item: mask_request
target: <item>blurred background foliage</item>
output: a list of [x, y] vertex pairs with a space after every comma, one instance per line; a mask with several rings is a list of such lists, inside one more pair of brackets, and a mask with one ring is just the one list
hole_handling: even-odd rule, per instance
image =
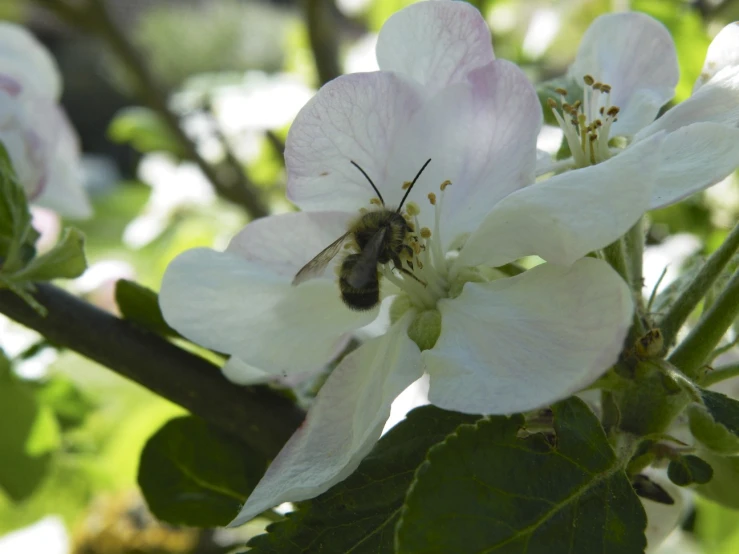
[[[199, 161], [176, 134], [150, 91], [137, 80], [136, 71], [106, 33], [65, 16], [59, 5], [83, 5], [83, 0], [2, 0], [0, 18], [25, 24], [48, 46], [60, 65], [65, 85], [62, 102], [80, 136], [84, 157], [85, 180], [95, 208], [94, 218], [74, 224], [86, 233], [90, 270], [67, 287], [105, 309], [115, 312], [114, 281], [129, 278], [157, 290], [165, 267], [178, 252], [201, 245], [221, 247], [249, 220], [244, 204], [214, 190], [202, 170], [203, 161], [220, 177], [235, 169], [243, 173], [239, 186], [249, 186], [272, 213], [293, 209], [284, 198], [285, 176], [281, 152], [291, 119], [322, 81], [341, 72], [373, 70], [375, 34], [390, 15], [411, 2], [405, 0], [106, 0], [111, 21], [139, 54], [150, 83], [163, 96], [168, 113], [179, 119]], [[0, 553], [226, 552], [260, 529], [250, 526], [230, 533], [171, 528], [154, 522], [136, 491], [136, 469], [143, 444], [163, 423], [184, 413], [181, 409], [73, 353], [61, 350], [5, 319], [0, 319], [0, 379], [6, 382], [0, 401]], [[732, 0], [560, 0], [474, 0], [492, 28], [496, 55], [520, 64], [535, 83], [563, 75], [587, 26], [601, 13], [626, 9], [642, 10], [665, 23], [676, 41], [681, 70], [676, 102], [689, 96], [710, 40], [723, 25], [739, 18], [739, 2]], [[739, 190], [734, 176], [708, 191], [651, 215], [649, 239], [654, 255], [647, 264], [647, 287], [653, 286], [666, 264], [675, 273], [718, 247], [739, 213]], [[676, 540], [666, 545], [664, 552], [739, 552], [739, 513], [701, 500]], [[42, 244], [53, 244], [61, 223], [50, 212], [36, 211], [36, 225], [43, 230]]]

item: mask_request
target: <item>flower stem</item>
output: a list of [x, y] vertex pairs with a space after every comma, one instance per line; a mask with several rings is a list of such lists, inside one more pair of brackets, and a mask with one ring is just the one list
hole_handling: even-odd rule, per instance
[[[684, 372], [689, 378], [696, 379], [699, 375], [701, 369], [710, 357], [715, 348], [739, 315], [739, 270], [732, 277], [723, 291], [712, 306], [702, 317], [686, 338], [675, 350], [669, 358], [670, 362]], [[731, 233], [739, 235], [735, 230]]]
[[642, 305], [643, 271], [644, 237], [644, 220], [643, 215], [632, 228], [627, 233], [624, 237], [625, 254], [627, 261], [631, 286], [638, 303]]
[[[629, 285], [637, 307], [634, 312], [633, 322], [630, 330], [628, 342], [632, 344], [647, 331], [642, 320], [641, 313], [641, 292], [635, 293], [635, 289], [630, 270], [630, 265], [624, 245], [624, 239], [620, 238], [604, 248], [603, 252], [605, 259], [624, 280]], [[639, 284], [642, 280], [639, 276]]]
[[[671, 306], [659, 323], [664, 339], [665, 349], [673, 344], [679, 330], [704, 296], [708, 293], [710, 289], [720, 275], [735, 253], [739, 248], [739, 224], [730, 233], [722, 244], [707, 260], [693, 280], [683, 291]], [[717, 343], [713, 343], [712, 348]]]
[[736, 363], [723, 366], [707, 373], [705, 375], [699, 382], [700, 386], [707, 387], [720, 382], [739, 376], [739, 363]]

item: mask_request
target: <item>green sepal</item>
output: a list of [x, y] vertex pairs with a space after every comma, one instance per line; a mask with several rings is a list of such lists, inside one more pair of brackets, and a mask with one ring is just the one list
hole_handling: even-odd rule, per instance
[[726, 455], [739, 454], [739, 402], [723, 394], [704, 389], [699, 389], [703, 405], [694, 404], [688, 407], [689, 427], [691, 432], [696, 439], [707, 448], [715, 452]]
[[692, 455], [687, 455], [678, 457], [672, 460], [668, 467], [668, 478], [675, 484], [679, 486], [686, 486], [694, 483], [701, 484], [706, 484], [713, 478], [713, 471], [710, 465], [699, 457]]
[[225, 526], [232, 520], [265, 471], [267, 462], [263, 457], [232, 436], [193, 416], [186, 416], [170, 420], [148, 440], [141, 454], [138, 476], [138, 482], [151, 512], [159, 519], [172, 524], [199, 527]]
[[394, 427], [383, 437], [350, 477], [314, 499], [299, 503], [296, 511], [288, 515], [285, 520], [270, 525], [267, 529], [268, 533], [254, 538], [249, 544], [251, 554], [293, 554], [315, 552], [351, 552], [355, 554], [392, 554], [394, 550], [394, 531], [407, 490], [415, 470], [424, 461], [428, 448], [442, 441], [460, 425], [474, 422], [481, 417], [442, 410], [432, 406], [425, 406], [411, 411], [404, 420]]
[[600, 552], [608, 554], [641, 554], [645, 547], [646, 514], [623, 469], [624, 462], [616, 457], [597, 419], [581, 399], [572, 398], [553, 406], [554, 432], [526, 434], [523, 416], [494, 417], [461, 427], [442, 443], [432, 448], [425, 463], [419, 468], [408, 494], [396, 534], [396, 554], [436, 553], [523, 552], [571, 553], [576, 552]]
[[8, 154], [0, 141], [0, 273], [12, 273], [22, 268], [25, 264], [35, 253], [33, 246], [39, 235], [31, 225], [32, 219], [29, 209], [25, 191], [17, 179]]
[[121, 279], [116, 282], [115, 293], [115, 299], [123, 318], [131, 321], [146, 329], [163, 336], [172, 337], [179, 337], [180, 335], [166, 323], [159, 305], [157, 293], [150, 289], [130, 280]]

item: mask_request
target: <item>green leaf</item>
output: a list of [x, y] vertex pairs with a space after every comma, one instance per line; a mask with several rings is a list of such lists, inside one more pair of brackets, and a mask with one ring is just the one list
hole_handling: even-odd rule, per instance
[[53, 453], [59, 445], [59, 432], [56, 421], [51, 410], [37, 401], [30, 387], [16, 378], [9, 370], [0, 373], [0, 452], [0, 487], [13, 501], [22, 501], [30, 496], [43, 479], [50, 465]]
[[63, 430], [79, 427], [96, 408], [96, 404], [75, 385], [73, 381], [60, 375], [56, 375], [37, 385], [36, 396], [39, 401], [52, 410]]
[[164, 336], [176, 337], [180, 335], [166, 323], [159, 306], [157, 293], [139, 284], [129, 280], [121, 279], [116, 282], [115, 295], [116, 302], [123, 317], [139, 325], [144, 328]]
[[700, 394], [703, 401], [703, 406], [695, 404], [688, 407], [689, 425], [692, 435], [708, 448], [718, 453], [727, 454], [739, 454], [739, 402], [720, 393], [700, 388]]
[[12, 274], [9, 279], [16, 282], [27, 281], [45, 281], [57, 278], [75, 278], [83, 274], [87, 267], [84, 251], [84, 236], [79, 230], [72, 228], [67, 228], [58, 242], [51, 250], [40, 256], [35, 258], [22, 269]]
[[297, 511], [289, 514], [285, 520], [270, 525], [267, 529], [268, 533], [254, 538], [249, 544], [251, 554], [343, 553], [363, 554], [394, 553], [394, 531], [408, 486], [415, 470], [423, 461], [429, 448], [442, 440], [461, 424], [474, 422], [480, 417], [445, 411], [431, 406], [424, 406], [410, 412], [405, 420], [398, 424], [384, 436], [351, 476], [325, 493], [313, 499], [299, 504]]
[[643, 553], [645, 546], [646, 517], [641, 503], [634, 492], [597, 419], [581, 399], [572, 398], [554, 406], [554, 435], [538, 433], [519, 437], [524, 427], [523, 416], [494, 417], [461, 427], [445, 441], [430, 451], [426, 462], [419, 469], [408, 495], [397, 531], [397, 554], [469, 553], [490, 552], [521, 553], [544, 552], [553, 554], [594, 552], [620, 554]]
[[702, 496], [730, 508], [739, 509], [739, 456], [726, 456], [707, 450], [700, 450], [698, 453], [711, 467], [713, 471], [713, 477], [708, 483], [694, 486], [692, 489]]
[[173, 153], [178, 156], [184, 155], [180, 142], [173, 135], [159, 115], [154, 111], [144, 107], [128, 107], [119, 111], [112, 121], [108, 129], [108, 136], [113, 142], [122, 143], [129, 143], [136, 150], [143, 153], [155, 151], [164, 151]]
[[138, 475], [138, 482], [152, 513], [160, 520], [175, 524], [202, 527], [222, 526], [230, 522], [264, 473], [268, 462], [237, 439], [215, 428], [196, 417], [186, 416], [169, 421], [149, 439], [142, 452]]
[[671, 461], [668, 467], [668, 476], [672, 482], [679, 486], [686, 486], [694, 483], [703, 484], [707, 483], [713, 478], [713, 471], [710, 465], [699, 457], [692, 455], [685, 455]]
[[0, 258], [4, 259], [0, 263], [0, 273], [11, 273], [21, 268], [28, 259], [34, 255], [33, 246], [38, 235], [31, 225], [31, 215], [29, 210], [25, 191], [18, 181], [7, 153], [4, 147], [0, 141]]

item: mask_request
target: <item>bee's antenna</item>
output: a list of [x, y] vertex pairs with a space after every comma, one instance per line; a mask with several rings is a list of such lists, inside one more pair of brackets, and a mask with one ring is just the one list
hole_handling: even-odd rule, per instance
[[428, 159], [421, 168], [416, 175], [413, 180], [408, 187], [403, 197], [397, 210], [397, 213], [399, 213], [403, 205], [411, 190], [420, 176], [431, 161], [431, 159]]
[[351, 164], [355, 166], [364, 176], [368, 181], [376, 193], [379, 199], [383, 206], [385, 205], [384, 200], [382, 196], [377, 188], [365, 171], [355, 162], [351, 160]]

